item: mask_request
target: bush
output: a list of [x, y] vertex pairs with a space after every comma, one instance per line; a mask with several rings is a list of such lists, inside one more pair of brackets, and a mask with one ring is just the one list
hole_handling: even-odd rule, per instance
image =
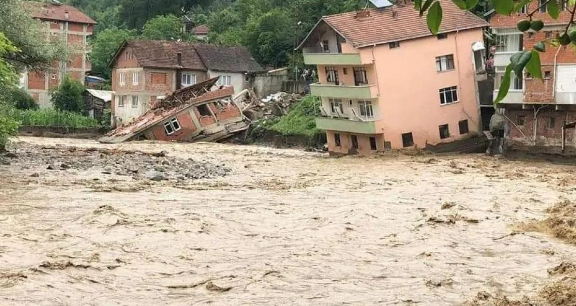
[[297, 104], [287, 115], [283, 117], [275, 124], [270, 129], [285, 135], [304, 135], [312, 138], [322, 133], [322, 131], [317, 129], [315, 121], [320, 115], [320, 110], [321, 102], [319, 98], [311, 96], [308, 96]]
[[97, 120], [77, 113], [56, 110], [54, 109], [28, 110], [6, 109], [3, 112], [6, 117], [12, 118], [20, 122], [24, 126], [62, 127], [71, 128], [99, 128], [101, 126]]
[[16, 135], [19, 126], [19, 122], [8, 117], [3, 117], [5, 116], [0, 115], [0, 151], [4, 151], [7, 143], [10, 136], [12, 136]]
[[25, 110], [30, 109], [34, 110], [39, 108], [39, 107], [35, 100], [24, 90], [19, 88], [11, 89], [9, 100], [14, 107], [18, 109]]
[[83, 113], [84, 109], [83, 92], [85, 91], [85, 87], [79, 82], [75, 80], [68, 76], [66, 76], [61, 84], [52, 94], [52, 102], [55, 108], [62, 111], [66, 111], [78, 113]]

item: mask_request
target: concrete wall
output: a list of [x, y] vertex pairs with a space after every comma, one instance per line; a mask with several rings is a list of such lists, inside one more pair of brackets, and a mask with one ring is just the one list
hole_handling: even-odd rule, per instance
[[[560, 146], [562, 142], [562, 126], [565, 120], [568, 122], [572, 122], [576, 121], [576, 109], [556, 111], [552, 105], [541, 110], [537, 116], [536, 139], [536, 145], [543, 146]], [[534, 109], [522, 109], [510, 107], [506, 109], [506, 115], [518, 128], [511, 126], [510, 131], [510, 138], [515, 141], [529, 145], [534, 145]], [[566, 139], [566, 145], [576, 147], [576, 140], [575, 129], [567, 130]], [[550, 118], [555, 118], [555, 124], [553, 128], [549, 126]], [[518, 125], [520, 116], [524, 116], [524, 125]]]
[[245, 74], [241, 73], [227, 72], [218, 71], [214, 71], [210, 70], [212, 71], [208, 71], [208, 78], [212, 78], [220, 76], [231, 76], [231, 85], [234, 89], [235, 93], [238, 93], [245, 89], [251, 88], [251, 84], [250, 82], [246, 82], [245, 78]]
[[269, 73], [257, 75], [255, 76], [254, 85], [253, 83], [254, 90], [257, 95], [262, 98], [275, 93], [282, 91], [282, 87], [283, 83], [288, 81], [289, 77], [288, 74], [288, 70], [284, 70], [274, 73]]
[[[468, 135], [459, 135], [458, 121], [468, 119], [470, 132], [478, 132], [480, 121], [476, 95], [472, 43], [483, 40], [482, 28], [447, 34], [448, 38], [440, 40], [436, 36], [401, 42], [399, 48], [391, 49], [385, 45], [360, 49], [363, 62], [367, 59], [373, 59], [377, 75], [381, 121], [381, 130], [384, 134], [385, 141], [390, 142], [392, 148], [402, 148], [402, 134], [411, 132], [416, 146], [422, 148], [427, 144], [435, 144], [457, 140]], [[446, 105], [440, 105], [439, 89], [458, 85], [458, 102]], [[455, 69], [450, 71], [436, 72], [435, 57], [454, 54]], [[451, 136], [446, 139], [440, 139], [439, 126], [448, 123]]]

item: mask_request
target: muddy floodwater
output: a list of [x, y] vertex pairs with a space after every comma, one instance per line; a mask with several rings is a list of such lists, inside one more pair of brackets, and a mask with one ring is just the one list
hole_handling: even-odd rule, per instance
[[460, 305], [477, 297], [479, 293], [518, 299], [535, 295], [553, 279], [546, 270], [576, 259], [576, 247], [542, 232], [514, 232], [514, 224], [546, 218], [546, 209], [565, 199], [576, 199], [576, 167], [539, 161], [514, 161], [477, 155], [390, 155], [367, 158], [352, 157], [330, 158], [324, 154], [292, 150], [224, 144], [136, 142], [107, 146], [89, 140], [18, 138], [9, 155], [0, 158], [0, 305], [417, 305]]

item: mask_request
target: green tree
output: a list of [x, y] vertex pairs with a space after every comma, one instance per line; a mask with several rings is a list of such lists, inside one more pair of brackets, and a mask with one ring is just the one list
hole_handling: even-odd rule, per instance
[[196, 5], [208, 4], [211, 0], [121, 0], [120, 18], [124, 21], [129, 29], [141, 29], [146, 22], [159, 15], [164, 15], [173, 14], [180, 16], [185, 12]]
[[8, 102], [14, 107], [18, 109], [25, 110], [29, 109], [34, 110], [40, 108], [36, 102], [30, 94], [24, 90], [19, 88], [13, 87], [9, 92], [9, 98]]
[[294, 46], [294, 32], [287, 30], [296, 28], [292, 20], [285, 11], [276, 9], [257, 17], [253, 16], [248, 22], [246, 26], [246, 32], [245, 43], [256, 60], [261, 63], [267, 65], [271, 65], [276, 67], [288, 64], [288, 54]]
[[174, 15], [170, 14], [165, 16], [159, 16], [155, 17], [147, 22], [146, 23], [143, 28], [142, 35], [143, 38], [155, 40], [176, 40], [183, 39], [184, 34], [182, 29], [183, 25], [182, 20]]
[[57, 110], [74, 112], [79, 113], [83, 113], [84, 111], [83, 92], [85, 91], [85, 87], [79, 82], [75, 80], [68, 76], [66, 76], [60, 85], [52, 94], [52, 102], [54, 106]]
[[[5, 108], [7, 103], [6, 99], [9, 98], [8, 92], [13, 88], [16, 81], [16, 73], [13, 66], [3, 58], [8, 54], [17, 54], [19, 51], [4, 34], [0, 32], [0, 108]], [[0, 111], [0, 151], [4, 151], [9, 137], [16, 134], [19, 123], [11, 118], [4, 116]]]
[[136, 33], [133, 31], [115, 28], [107, 29], [99, 33], [96, 38], [92, 42], [92, 51], [91, 55], [92, 67], [92, 72], [95, 74], [105, 78], [110, 78], [111, 71], [108, 67], [108, 65], [123, 42], [135, 37]]

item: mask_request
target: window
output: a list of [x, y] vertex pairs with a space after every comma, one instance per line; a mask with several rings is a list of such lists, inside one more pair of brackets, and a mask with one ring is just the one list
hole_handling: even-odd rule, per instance
[[523, 35], [514, 29], [515, 30], [499, 30], [498, 35], [495, 36], [495, 44], [497, 52], [506, 52], [523, 51]]
[[138, 85], [139, 83], [139, 73], [137, 72], [133, 72], [132, 75], [132, 84], [134, 85]]
[[414, 145], [413, 138], [413, 137], [412, 133], [405, 133], [401, 135], [403, 136], [402, 137], [403, 147], [410, 147]]
[[399, 48], [400, 46], [400, 42], [390, 42], [389, 44], [389, 48], [392, 49]]
[[329, 41], [328, 40], [324, 40], [322, 43], [322, 48], [324, 53], [330, 53]]
[[554, 117], [549, 117], [547, 123], [547, 128], [550, 129], [554, 129], [556, 125], [556, 118]]
[[202, 116], [210, 116], [212, 115], [209, 109], [207, 104], [205, 104], [197, 106], [198, 111], [201, 117]]
[[52, 80], [56, 80], [56, 74], [51, 74], [51, 78]]
[[369, 137], [371, 151], [372, 149], [373, 151], [377, 150], [377, 146], [376, 139], [375, 137]]
[[365, 85], [368, 84], [366, 69], [363, 67], [355, 67], [353, 68], [354, 74], [354, 78], [355, 86]]
[[528, 38], [532, 38], [534, 36], [534, 32], [528, 32]]
[[371, 101], [358, 101], [360, 116], [364, 118], [373, 118], [374, 115]]
[[329, 99], [330, 106], [331, 110], [331, 114], [339, 116], [343, 115], [343, 107], [342, 100], [338, 99]]
[[125, 73], [119, 73], [119, 84], [120, 86], [124, 86], [126, 83], [126, 77]]
[[437, 72], [447, 71], [450, 70], [454, 70], [454, 58], [452, 54], [448, 55], [447, 55], [436, 57], [436, 66]]
[[519, 126], [524, 126], [526, 122], [526, 116], [524, 115], [518, 115], [517, 118], [516, 124]]
[[348, 72], [347, 68], [343, 68], [343, 74], [346, 75], [348, 74]]
[[545, 0], [539, 0], [539, 11], [545, 13], [547, 12], [547, 7], [546, 3], [549, 1]]
[[137, 108], [139, 103], [139, 97], [137, 96], [132, 96], [132, 108]]
[[196, 76], [195, 74], [187, 73], [183, 73], [181, 77], [181, 84], [183, 87], [187, 87], [196, 84]]
[[516, 76], [514, 72], [512, 72], [511, 75], [513, 79], [512, 89], [515, 90], [522, 90], [523, 88], [523, 80], [522, 76], [518, 77]]
[[341, 145], [341, 143], [340, 134], [335, 133], [334, 135], [335, 145], [335, 146], [340, 147]]
[[545, 37], [546, 39], [554, 37], [553, 36], [553, 32], [551, 31], [544, 31]]
[[352, 148], [357, 149], [359, 148], [358, 139], [359, 138], [355, 135], [351, 135], [351, 138]]
[[445, 88], [439, 90], [440, 98], [440, 104], [443, 105], [458, 102], [457, 86], [454, 86]]
[[544, 78], [546, 79], [550, 79], [551, 77], [551, 71], [545, 71], [544, 74]]
[[126, 60], [130, 60], [134, 59], [134, 56], [133, 52], [129, 51], [127, 51], [126, 54]]
[[327, 81], [329, 83], [334, 83], [335, 85], [339, 85], [339, 78], [337, 69], [334, 67], [327, 67], [325, 68]]
[[219, 79], [217, 83], [220, 86], [231, 86], [231, 76], [227, 75], [223, 75], [219, 76]]
[[119, 98], [117, 102], [118, 102], [118, 107], [124, 107], [125, 103], [125, 96], [121, 96], [117, 97]]
[[527, 14], [528, 12], [528, 5], [524, 5], [519, 11], [520, 14]]
[[448, 36], [448, 34], [446, 33], [440, 33], [442, 34], [438, 34], [437, 37], [438, 40], [446, 39]]
[[440, 137], [441, 139], [445, 139], [450, 137], [449, 128], [448, 124], [444, 124], [446, 125], [440, 125], [439, 127], [439, 131]]
[[469, 133], [469, 129], [468, 120], [462, 120], [458, 122], [459, 126], [459, 131], [461, 135]]
[[568, 8], [568, 4], [569, 6], [568, 0], [560, 0], [558, 1], [559, 5], [561, 11], [569, 9]]
[[171, 120], [165, 123], [164, 122], [165, 131], [167, 135], [171, 135], [181, 129], [181, 127], [177, 118], [172, 118]]

